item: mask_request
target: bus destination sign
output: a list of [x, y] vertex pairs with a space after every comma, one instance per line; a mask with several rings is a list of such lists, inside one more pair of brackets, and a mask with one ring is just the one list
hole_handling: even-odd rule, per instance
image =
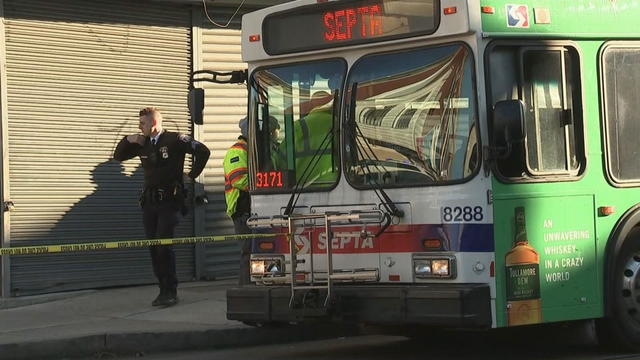
[[325, 28], [324, 39], [329, 42], [336, 41], [349, 40], [353, 39], [354, 29], [361, 39], [383, 35], [381, 6], [377, 4], [353, 8], [349, 8], [337, 10], [326, 11], [323, 16]]
[[263, 38], [265, 51], [271, 55], [275, 55], [314, 50], [388, 40], [429, 34], [435, 32], [438, 23], [439, 5], [438, 0], [344, 0], [319, 3], [268, 15], [263, 22]]

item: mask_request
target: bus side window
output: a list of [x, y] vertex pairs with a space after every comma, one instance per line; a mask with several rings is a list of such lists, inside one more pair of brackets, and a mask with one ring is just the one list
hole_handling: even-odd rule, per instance
[[572, 108], [572, 98], [569, 92], [575, 79], [571, 76], [571, 57], [565, 48], [525, 48], [521, 51], [522, 75], [522, 92], [521, 97], [525, 104], [525, 118], [526, 170], [531, 175], [562, 174], [569, 174], [577, 170], [573, 113]]
[[637, 135], [640, 131], [640, 105], [638, 101], [638, 95], [640, 91], [640, 44], [623, 41], [618, 42], [612, 41], [607, 44], [601, 54], [601, 73], [606, 136], [607, 175], [614, 183], [637, 187], [640, 182], [640, 158], [638, 154], [638, 146]]
[[491, 96], [493, 105], [499, 100], [519, 99], [525, 104], [525, 142], [515, 143], [506, 157], [498, 161], [498, 171], [503, 177], [528, 179], [529, 178], [577, 176], [584, 167], [584, 153], [581, 108], [581, 91], [577, 52], [569, 47], [554, 46], [550, 47], [536, 46], [497, 46], [490, 55]]
[[[518, 47], [498, 46], [493, 48], [490, 54], [489, 61], [490, 68], [488, 78], [490, 79], [491, 91], [490, 95], [492, 107], [499, 101], [508, 100], [518, 100], [520, 95], [519, 72]], [[501, 155], [499, 160], [496, 164], [498, 173], [503, 176], [509, 178], [518, 178], [526, 176], [524, 169], [524, 149], [520, 146], [513, 146], [508, 154]]]

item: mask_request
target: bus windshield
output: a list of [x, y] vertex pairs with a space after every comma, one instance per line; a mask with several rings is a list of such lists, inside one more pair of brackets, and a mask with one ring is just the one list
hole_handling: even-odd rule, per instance
[[355, 64], [350, 73], [347, 87], [352, 108], [346, 126], [345, 169], [347, 178], [356, 188], [381, 185], [387, 187], [428, 185], [462, 180], [471, 176], [478, 166], [479, 158], [477, 135], [473, 63], [470, 51], [462, 44], [455, 44], [393, 53], [377, 54], [365, 57]]
[[254, 171], [254, 190], [263, 190], [284, 191], [295, 188], [327, 189], [335, 184], [339, 176], [338, 143], [334, 135], [337, 131], [336, 118], [339, 94], [346, 72], [346, 64], [343, 60], [332, 59], [319, 61], [256, 69], [250, 80], [250, 115], [256, 117], [254, 153], [256, 167]]

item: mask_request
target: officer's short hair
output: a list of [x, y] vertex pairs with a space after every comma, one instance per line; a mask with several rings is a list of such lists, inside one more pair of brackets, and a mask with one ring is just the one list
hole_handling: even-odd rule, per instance
[[161, 117], [161, 114], [158, 108], [154, 107], [145, 107], [139, 111], [139, 116], [153, 115], [151, 116], [155, 118], [157, 117]]

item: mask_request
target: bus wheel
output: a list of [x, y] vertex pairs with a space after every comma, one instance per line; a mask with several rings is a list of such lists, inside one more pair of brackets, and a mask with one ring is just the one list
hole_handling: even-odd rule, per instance
[[623, 349], [634, 351], [640, 351], [640, 228], [636, 227], [629, 234], [616, 258], [613, 270], [612, 284], [609, 289], [607, 300], [608, 311], [606, 317], [597, 321], [597, 333], [600, 344], [619, 351]]

